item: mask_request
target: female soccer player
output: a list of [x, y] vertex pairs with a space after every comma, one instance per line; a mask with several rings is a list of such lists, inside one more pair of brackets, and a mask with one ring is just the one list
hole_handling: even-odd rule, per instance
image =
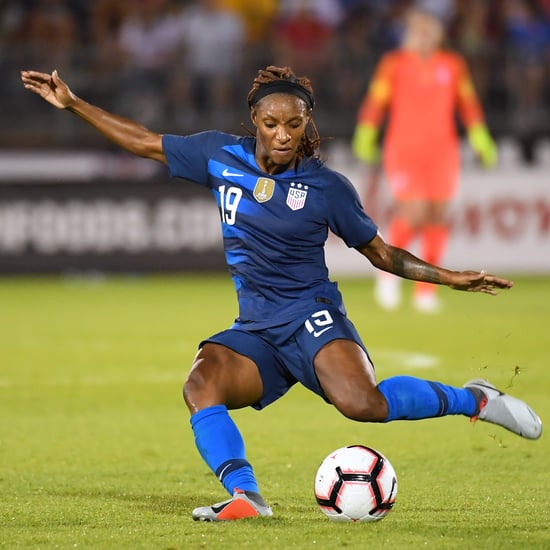
[[[459, 113], [466, 128], [470, 143], [486, 167], [494, 166], [497, 159], [497, 151], [484, 122], [483, 113], [463, 57], [440, 47], [445, 32], [442, 24], [429, 12], [414, 8], [408, 14], [402, 46], [382, 57], [358, 113], [358, 121], [352, 141], [353, 150], [358, 158], [370, 164], [378, 163], [378, 134], [386, 113], [390, 116], [384, 143], [383, 165], [391, 193], [395, 201], [395, 212], [388, 229], [388, 241], [395, 246], [407, 249], [418, 236], [421, 244], [421, 257], [430, 263], [439, 264], [444, 254], [449, 235], [448, 214], [449, 204], [457, 190], [459, 167], [459, 144], [454, 114]], [[379, 271], [376, 278], [375, 299], [385, 309], [395, 309], [401, 302], [400, 279]], [[439, 309], [435, 285], [422, 281], [415, 284], [413, 296], [416, 309], [425, 312], [433, 312]]]
[[23, 85], [55, 106], [73, 112], [127, 151], [167, 164], [170, 174], [210, 188], [219, 206], [227, 262], [238, 294], [239, 315], [233, 326], [202, 341], [183, 390], [198, 451], [232, 497], [227, 501], [193, 510], [192, 515], [196, 520], [215, 521], [273, 515], [260, 494], [254, 471], [246, 458], [243, 439], [227, 410], [251, 406], [259, 410], [276, 400], [298, 381], [336, 407], [345, 417], [362, 422], [386, 422], [427, 418], [455, 414], [496, 423], [524, 437], [535, 439], [541, 435], [541, 420], [524, 402], [500, 392], [485, 380], [472, 380], [463, 389], [407, 376], [391, 377], [377, 384], [368, 351], [348, 318], [337, 285], [329, 280], [323, 250], [329, 228], [379, 268], [406, 278], [446, 285], [454, 289], [495, 294], [497, 289], [509, 289], [513, 282], [482, 272], [448, 270], [425, 262], [406, 251], [387, 244], [379, 235], [375, 223], [365, 214], [353, 186], [344, 176], [327, 168], [315, 155], [320, 140], [312, 118], [314, 95], [308, 78], [297, 78], [289, 68], [269, 67], [259, 72], [248, 95], [251, 119], [256, 129], [255, 137], [240, 137], [212, 131], [187, 136], [159, 135], [132, 121], [110, 114], [76, 96], [54, 71], [51, 75], [33, 71], [22, 71]]

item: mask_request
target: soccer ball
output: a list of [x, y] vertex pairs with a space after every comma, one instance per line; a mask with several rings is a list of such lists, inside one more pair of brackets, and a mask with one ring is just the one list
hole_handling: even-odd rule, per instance
[[376, 521], [384, 518], [392, 509], [396, 499], [398, 485], [395, 471], [388, 459], [381, 453], [371, 448], [360, 445], [352, 445], [335, 450], [329, 454], [321, 464], [317, 472], [314, 485], [316, 500], [321, 510], [333, 521], [348, 522]]

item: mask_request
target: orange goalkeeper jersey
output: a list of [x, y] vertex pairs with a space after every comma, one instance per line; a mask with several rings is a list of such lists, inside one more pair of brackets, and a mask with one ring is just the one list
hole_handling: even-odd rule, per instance
[[406, 159], [438, 155], [457, 147], [457, 132], [455, 115], [458, 111], [463, 124], [467, 127], [483, 121], [483, 113], [472, 83], [466, 64], [460, 55], [440, 49], [426, 59], [404, 49], [400, 49], [383, 55], [359, 111], [358, 122], [380, 127], [388, 109], [389, 119], [385, 142], [385, 154]]

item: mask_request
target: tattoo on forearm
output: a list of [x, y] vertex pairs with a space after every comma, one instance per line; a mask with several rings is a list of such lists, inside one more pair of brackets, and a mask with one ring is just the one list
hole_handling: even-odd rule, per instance
[[440, 284], [441, 278], [440, 269], [418, 258], [409, 252], [399, 248], [393, 247], [393, 252], [391, 257], [392, 271], [403, 278]]

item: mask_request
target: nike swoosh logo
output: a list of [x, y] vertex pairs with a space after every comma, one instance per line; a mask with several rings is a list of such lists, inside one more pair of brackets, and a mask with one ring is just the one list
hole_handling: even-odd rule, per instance
[[323, 334], [325, 332], [334, 327], [332, 326], [328, 326], [330, 327], [326, 327], [326, 328], [319, 331], [315, 331], [313, 332], [313, 336], [316, 338]]
[[221, 481], [225, 472], [229, 467], [230, 469], [231, 464], [229, 464], [223, 468], [218, 477], [219, 480]]
[[222, 173], [222, 176], [227, 177], [232, 177], [230, 176], [237, 177], [242, 177], [245, 175], [240, 173], [235, 173], [231, 172], [226, 168], [225, 168]]

